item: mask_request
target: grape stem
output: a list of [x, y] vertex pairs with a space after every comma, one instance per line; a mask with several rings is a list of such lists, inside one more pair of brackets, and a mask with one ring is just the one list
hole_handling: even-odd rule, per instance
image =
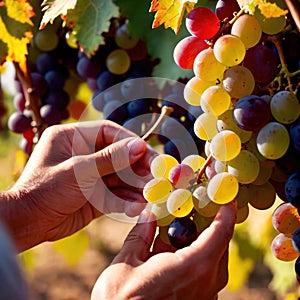
[[45, 123], [41, 117], [39, 107], [39, 97], [35, 91], [34, 87], [33, 86], [31, 78], [29, 73], [24, 73], [21, 69], [18, 63], [14, 62], [17, 77], [21, 85], [25, 98], [25, 108], [32, 111], [32, 120], [31, 124], [33, 131], [35, 135], [33, 142], [37, 143], [42, 133], [46, 127]]
[[209, 154], [209, 155], [205, 161], [203, 165], [199, 170], [197, 176], [197, 184], [201, 183], [202, 182], [202, 178], [201, 180], [203, 173], [204, 175], [205, 170], [209, 164], [213, 161], [213, 157], [212, 154]]
[[158, 129], [159, 129], [162, 124], [167, 116], [169, 116], [174, 110], [172, 107], [164, 106], [161, 109], [161, 113], [159, 116], [159, 117], [149, 130], [142, 136], [142, 139], [145, 140], [149, 139], [150, 136]]

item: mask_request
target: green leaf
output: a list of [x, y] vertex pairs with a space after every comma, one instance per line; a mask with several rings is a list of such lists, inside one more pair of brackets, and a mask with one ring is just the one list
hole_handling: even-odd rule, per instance
[[89, 238], [85, 231], [81, 230], [70, 236], [57, 241], [53, 242], [53, 246], [55, 250], [63, 255], [66, 261], [69, 265], [73, 265], [77, 264], [89, 246]]
[[108, 31], [110, 26], [110, 19], [119, 15], [118, 7], [114, 4], [112, 0], [101, 0], [103, 1], [91, 0], [87, 1], [85, 0], [78, 0], [74, 9], [68, 11], [67, 20], [67, 24], [75, 24], [74, 30], [77, 32], [76, 37], [81, 47], [88, 56], [92, 56], [100, 45], [104, 43], [104, 38], [101, 34]]
[[173, 59], [173, 50], [178, 42], [183, 38], [189, 35], [184, 26], [181, 27], [177, 36], [171, 29], [165, 29], [161, 27], [152, 30], [153, 13], [149, 13], [149, 8], [152, 0], [145, 1], [133, 0], [117, 0], [116, 3], [120, 7], [122, 15], [128, 18], [129, 22], [128, 27], [132, 35], [141, 37], [142, 40], [146, 42], [149, 54], [154, 58], [160, 58], [160, 63], [154, 68], [153, 76], [167, 78], [172, 80], [176, 80], [181, 77], [183, 78], [187, 77], [189, 78], [193, 76], [192, 71], [183, 69], [176, 65]]

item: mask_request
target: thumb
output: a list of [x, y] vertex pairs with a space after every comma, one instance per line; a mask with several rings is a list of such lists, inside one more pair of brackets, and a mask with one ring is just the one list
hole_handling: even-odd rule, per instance
[[141, 214], [136, 225], [132, 229], [128, 235], [125, 240], [122, 248], [119, 254], [114, 258], [113, 264], [123, 262], [125, 261], [135, 266], [148, 259], [150, 255], [150, 248], [153, 242], [155, 234], [156, 228], [155, 215], [148, 211], [144, 210]]
[[117, 172], [124, 169], [128, 167], [140, 159], [146, 150], [146, 142], [142, 139], [138, 137], [129, 137], [116, 142], [95, 153], [97, 166], [100, 176], [103, 176]]

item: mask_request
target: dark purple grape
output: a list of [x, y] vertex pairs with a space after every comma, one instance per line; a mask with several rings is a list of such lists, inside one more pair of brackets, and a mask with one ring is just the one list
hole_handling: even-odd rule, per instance
[[127, 106], [127, 109], [129, 117], [134, 117], [145, 114], [151, 113], [151, 100], [149, 99], [139, 99], [131, 101], [130, 101]]
[[104, 96], [103, 92], [99, 91], [97, 91], [93, 94], [92, 99], [92, 105], [97, 111], [101, 111], [102, 113], [105, 104], [106, 104], [104, 97]]
[[128, 100], [133, 100], [141, 98], [145, 95], [144, 92], [144, 87], [141, 83], [140, 80], [135, 80], [135, 78], [127, 78], [121, 85], [121, 92], [124, 97]]
[[168, 230], [168, 237], [171, 244], [173, 246], [176, 248], [183, 248], [190, 245], [197, 237], [197, 229], [196, 225], [190, 218], [186, 217], [182, 218], [177, 218], [169, 225]]
[[56, 57], [50, 52], [46, 52], [39, 55], [36, 62], [36, 67], [38, 72], [43, 75], [47, 72], [57, 67], [58, 66], [58, 62]]
[[97, 78], [99, 75], [101, 71], [101, 64], [99, 60], [95, 59], [89, 59], [88, 57], [84, 56], [80, 58], [76, 66], [76, 68], [78, 75], [84, 78]]
[[128, 116], [127, 111], [126, 104], [122, 103], [122, 102], [117, 100], [113, 100], [107, 103], [106, 103], [103, 109], [103, 114], [105, 119], [113, 121], [119, 124], [121, 124], [126, 120]]
[[65, 76], [60, 71], [56, 70], [49, 70], [45, 75], [45, 80], [47, 83], [49, 89], [53, 91], [63, 89], [63, 88], [65, 81]]
[[24, 94], [22, 92], [18, 92], [14, 95], [13, 100], [13, 102], [14, 106], [17, 110], [22, 111], [25, 109], [25, 104], [26, 100]]
[[48, 86], [46, 81], [43, 75], [40, 74], [36, 72], [32, 72], [31, 75], [32, 82], [34, 89], [35, 92], [38, 96], [43, 97], [46, 93], [48, 89]]
[[300, 152], [300, 118], [299, 118], [290, 126], [289, 130], [291, 142], [292, 145], [297, 152]]
[[297, 277], [298, 283], [300, 280], [300, 256], [296, 259], [295, 264], [295, 272]]
[[59, 110], [56, 106], [48, 104], [46, 105], [45, 105], [40, 108], [40, 112], [41, 116], [46, 123], [50, 126], [55, 124], [59, 124], [61, 121], [62, 113], [61, 115], [61, 110]]
[[254, 95], [249, 95], [239, 99], [234, 108], [233, 113], [234, 119], [238, 126], [244, 130], [253, 131], [257, 131], [262, 128], [266, 124], [267, 124], [270, 119], [271, 114], [269, 104], [258, 96]]
[[97, 78], [97, 85], [99, 90], [102, 91], [103, 91], [116, 84], [120, 82], [120, 77], [117, 75], [111, 73], [107, 70], [103, 71]]
[[180, 120], [175, 118], [169, 117], [163, 123], [160, 128], [160, 134], [168, 138], [169, 139], [179, 138], [185, 134], [188, 134], [187, 130], [180, 121]]
[[218, 0], [215, 7], [215, 12], [218, 18], [222, 21], [228, 18], [229, 20], [233, 18], [235, 13], [239, 12], [240, 8], [238, 2], [235, 0]]
[[270, 83], [274, 79], [278, 72], [278, 59], [276, 54], [271, 49], [266, 46], [262, 45], [257, 45], [247, 50], [246, 54], [244, 59], [243, 66], [249, 69], [253, 75], [257, 83], [264, 85]]
[[300, 252], [300, 228], [299, 228], [295, 230], [292, 237], [292, 242], [294, 247], [299, 254]]
[[293, 205], [299, 209], [300, 209], [300, 171], [297, 171], [290, 175], [286, 181], [285, 186], [285, 192], [288, 202], [289, 202]]
[[11, 114], [8, 120], [8, 129], [16, 133], [22, 133], [30, 129], [31, 127], [31, 119], [24, 115], [23, 113], [19, 112], [15, 112]]
[[66, 108], [70, 101], [68, 93], [63, 90], [59, 90], [57, 91], [50, 91], [47, 95], [44, 100], [45, 104], [50, 104], [55, 106], [59, 109], [63, 109]]

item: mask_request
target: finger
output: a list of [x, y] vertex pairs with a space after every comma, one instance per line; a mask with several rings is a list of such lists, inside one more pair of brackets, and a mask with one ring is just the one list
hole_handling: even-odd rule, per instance
[[145, 210], [144, 210], [140, 216], [137, 224], [133, 228], [128, 235], [120, 252], [114, 260], [113, 263], [126, 262], [136, 266], [148, 259], [150, 255], [150, 248], [152, 244], [154, 238], [156, 227], [155, 216], [151, 213]]
[[140, 159], [146, 150], [146, 142], [140, 138], [127, 138], [114, 143], [95, 153], [91, 157], [95, 159], [99, 174], [102, 176], [115, 173], [126, 168], [134, 163], [139, 159]]
[[108, 145], [125, 138], [132, 137], [136, 137], [137, 135], [123, 127], [118, 124], [108, 120], [81, 122], [77, 124], [73, 124], [69, 125], [74, 131], [73, 140], [73, 144], [76, 145], [84, 140], [90, 146], [93, 151], [97, 151]]
[[179, 252], [182, 251], [183, 255], [195, 255], [195, 260], [200, 255], [207, 258], [208, 260], [212, 260], [219, 261], [224, 254], [232, 237], [236, 218], [237, 210], [237, 206], [234, 200], [232, 202], [221, 206], [215, 218], [209, 227], [204, 230], [199, 236], [191, 245], [192, 246], [179, 250]]

